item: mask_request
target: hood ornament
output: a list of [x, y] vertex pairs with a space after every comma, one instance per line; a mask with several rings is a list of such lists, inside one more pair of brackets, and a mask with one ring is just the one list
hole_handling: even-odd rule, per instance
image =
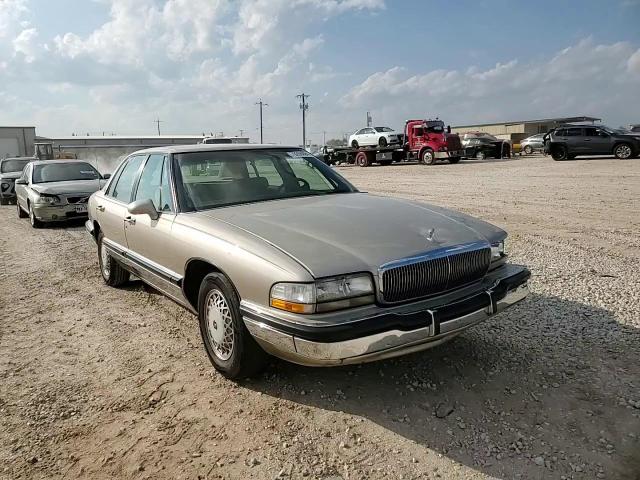
[[424, 236], [429, 242], [433, 242], [434, 240], [435, 228], [430, 228]]

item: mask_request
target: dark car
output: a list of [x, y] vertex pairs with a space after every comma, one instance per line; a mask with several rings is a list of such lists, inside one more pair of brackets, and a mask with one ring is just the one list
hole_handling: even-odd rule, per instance
[[464, 134], [462, 141], [463, 151], [463, 156], [467, 158], [476, 158], [482, 160], [488, 157], [501, 158], [510, 156], [510, 147], [509, 143], [487, 134]]
[[581, 126], [571, 125], [569, 126], [562, 126], [551, 130], [544, 136], [546, 152], [551, 154], [554, 160], [563, 160], [572, 159], [581, 155], [613, 155], [619, 159], [635, 158], [640, 152], [640, 137], [630, 132], [612, 129], [604, 126]]
[[4, 205], [15, 202], [16, 197], [15, 192], [15, 180], [20, 177], [25, 166], [30, 162], [34, 161], [36, 158], [28, 157], [12, 157], [0, 160], [0, 204]]

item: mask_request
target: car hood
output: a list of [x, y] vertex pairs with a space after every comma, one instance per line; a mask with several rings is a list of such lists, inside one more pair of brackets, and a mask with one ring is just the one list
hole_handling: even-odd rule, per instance
[[427, 252], [434, 249], [476, 241], [488, 242], [501, 240], [507, 235], [504, 231], [490, 224], [463, 214], [439, 207], [398, 199], [357, 193], [279, 200], [221, 208], [197, 213], [234, 226], [260, 238], [291, 256], [306, 268], [316, 278], [352, 272], [365, 271], [377, 272], [378, 267], [386, 262]]
[[101, 180], [80, 180], [32, 184], [31, 187], [35, 192], [55, 195], [62, 194], [68, 194], [91, 193], [101, 189], [106, 182], [106, 180], [100, 179]]
[[18, 178], [22, 175], [22, 171], [18, 171], [16, 172], [12, 172], [0, 173], [0, 179], [10, 179], [14, 180]]

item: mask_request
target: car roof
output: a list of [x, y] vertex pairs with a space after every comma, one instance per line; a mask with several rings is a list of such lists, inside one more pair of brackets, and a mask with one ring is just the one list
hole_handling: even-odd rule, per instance
[[279, 149], [302, 149], [302, 147], [286, 145], [260, 144], [194, 144], [190, 145], [174, 145], [159, 147], [154, 147], [137, 151], [132, 153], [169, 153], [173, 154], [198, 152], [217, 151], [256, 150]]
[[30, 160], [32, 161], [37, 159], [34, 157], [6, 157], [8, 158], [0, 159], [0, 161], [13, 160]]
[[37, 160], [32, 162], [35, 166], [39, 165], [58, 164], [83, 163], [92, 165], [90, 161], [89, 161], [78, 159], [79, 160], [71, 159], [58, 159], [56, 160]]

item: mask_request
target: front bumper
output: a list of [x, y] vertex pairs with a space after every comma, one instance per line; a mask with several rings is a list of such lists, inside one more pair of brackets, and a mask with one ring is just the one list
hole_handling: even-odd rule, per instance
[[243, 303], [241, 307], [244, 323], [251, 334], [266, 351], [276, 356], [299, 364], [313, 366], [325, 366], [363, 363], [402, 355], [430, 348], [440, 344], [522, 300], [529, 294], [527, 283], [531, 273], [526, 268], [507, 265], [499, 269], [505, 274], [491, 284], [463, 298], [450, 303], [423, 308], [416, 301], [417, 308], [408, 311], [406, 307], [383, 308], [379, 314], [365, 318], [355, 318], [348, 322], [331, 325], [314, 325], [295, 323], [275, 316], [272, 310], [268, 311]]
[[436, 159], [446, 159], [454, 157], [461, 157], [463, 153], [464, 152], [460, 150], [456, 150], [454, 151], [448, 151], [434, 152], [434, 155]]
[[35, 216], [39, 220], [43, 222], [49, 222], [64, 221], [79, 218], [85, 218], [89, 216], [86, 208], [84, 212], [79, 212], [75, 209], [78, 204], [56, 205], [47, 205], [33, 204], [32, 208]]

